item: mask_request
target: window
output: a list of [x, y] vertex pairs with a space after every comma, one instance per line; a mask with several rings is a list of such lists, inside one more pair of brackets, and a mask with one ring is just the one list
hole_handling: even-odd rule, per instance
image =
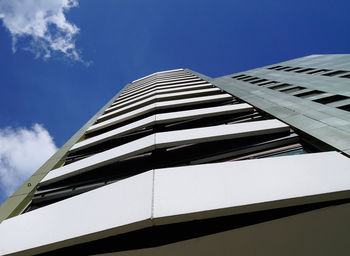
[[341, 78], [350, 78], [350, 74], [346, 74], [348, 75], [341, 76]]
[[306, 88], [298, 86], [296, 87], [295, 87], [287, 89], [281, 90], [281, 92], [288, 93], [296, 92]]
[[304, 69], [303, 69], [295, 71], [297, 73], [301, 73], [314, 70], [313, 68], [306, 68]]
[[315, 100], [313, 101], [323, 104], [327, 104], [338, 101], [342, 100], [349, 99], [349, 97], [341, 95], [334, 95], [332, 96], [331, 96]]
[[285, 66], [285, 67], [276, 68], [275, 70], [280, 70], [278, 71], [283, 70], [290, 68], [289, 66]]
[[243, 75], [245, 76], [237, 78], [237, 80], [240, 80], [251, 77], [252, 76]]
[[282, 66], [274, 66], [272, 67], [267, 68], [271, 70], [278, 68]]
[[312, 90], [312, 91], [302, 93], [294, 95], [295, 96], [302, 98], [312, 97], [313, 96], [324, 93], [324, 92], [316, 90]]
[[251, 77], [247, 79], [246, 79], [241, 80], [246, 82], [258, 79], [260, 78], [255, 77]]
[[268, 81], [267, 79], [260, 79], [258, 80], [249, 82], [252, 84], [255, 84], [263, 82]]
[[350, 104], [348, 105], [347, 105], [339, 107], [339, 109], [343, 109], [342, 110], [350, 112]]
[[321, 70], [317, 70], [309, 72], [307, 73], [309, 74], [314, 74], [326, 72], [331, 71], [327, 69], [319, 69]]
[[279, 82], [273, 81], [269, 81], [261, 84], [257, 84], [260, 86], [265, 86], [273, 84], [277, 84]]
[[347, 71], [335, 71], [328, 73], [322, 75], [326, 76], [331, 76], [329, 77], [338, 75], [343, 74], [349, 72]]
[[292, 85], [290, 84], [284, 83], [282, 84], [270, 87], [270, 89], [276, 90], [281, 89]]
[[289, 69], [284, 70], [287, 71], [294, 71], [299, 69], [303, 69], [299, 67], [293, 67]]
[[239, 75], [234, 76], [231, 78], [237, 78], [242, 77], [247, 75], [241, 74]]

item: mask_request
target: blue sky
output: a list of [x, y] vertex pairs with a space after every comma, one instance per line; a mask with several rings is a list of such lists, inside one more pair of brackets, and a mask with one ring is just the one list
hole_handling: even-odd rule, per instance
[[[3, 177], [11, 160], [10, 153], [1, 150], [5, 142], [12, 145], [12, 140], [7, 140], [5, 136], [15, 136], [26, 130], [33, 133], [40, 131], [47, 132], [42, 137], [44, 142], [36, 150], [27, 150], [34, 154], [42, 154], [41, 150], [52, 153], [56, 146], [60, 147], [91, 117], [128, 82], [157, 71], [178, 68], [189, 68], [213, 77], [220, 76], [311, 54], [332, 53], [350, 53], [350, 47], [350, 1], [346, 0], [245, 0], [193, 1], [127, 0], [123, 1], [111, 0], [85, 0], [76, 1], [79, 5], [68, 8], [63, 13], [67, 23], [75, 32], [62, 37], [72, 44], [67, 52], [51, 49], [49, 58], [40, 47], [48, 47], [29, 33], [24, 36], [11, 31], [5, 22], [9, 1], [16, 1], [23, 11], [12, 14], [15, 21], [26, 9], [30, 15], [32, 0], [0, 0], [0, 55], [1, 85], [0, 103], [0, 170], [0, 204], [8, 195], [3, 188], [8, 181]], [[62, 36], [60, 32], [49, 26], [48, 31], [57, 37]], [[32, 167], [28, 168], [19, 180], [36, 170]], [[16, 53], [12, 51], [14, 37], [17, 38]], [[49, 0], [59, 4], [70, 0]], [[42, 146], [47, 142], [49, 150]], [[21, 149], [21, 140], [16, 140]], [[15, 171], [17, 164], [10, 170]]]

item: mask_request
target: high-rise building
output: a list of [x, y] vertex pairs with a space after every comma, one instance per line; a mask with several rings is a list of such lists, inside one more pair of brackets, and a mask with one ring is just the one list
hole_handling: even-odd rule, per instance
[[313, 55], [214, 79], [186, 68], [155, 73], [132, 82], [114, 97], [0, 207], [0, 254], [31, 255], [171, 255], [349, 255], [348, 241], [350, 230], [350, 55]]

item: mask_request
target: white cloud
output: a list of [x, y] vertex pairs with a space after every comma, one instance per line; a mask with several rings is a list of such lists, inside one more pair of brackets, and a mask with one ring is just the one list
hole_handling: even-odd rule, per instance
[[52, 138], [47, 130], [41, 124], [34, 124], [31, 129], [23, 128], [16, 128], [18, 129], [10, 128], [0, 129], [0, 188], [8, 197], [47, 160], [51, 155], [55, 153], [57, 149]]
[[79, 28], [68, 21], [65, 16], [65, 12], [74, 7], [78, 6], [78, 0], [0, 0], [0, 19], [2, 19], [4, 26], [10, 31], [12, 38], [12, 48], [15, 53], [16, 47], [20, 45], [24, 49], [34, 53], [37, 58], [42, 57], [46, 59], [50, 58], [54, 52], [58, 52], [74, 60], [82, 61], [76, 48], [74, 36], [79, 33]]

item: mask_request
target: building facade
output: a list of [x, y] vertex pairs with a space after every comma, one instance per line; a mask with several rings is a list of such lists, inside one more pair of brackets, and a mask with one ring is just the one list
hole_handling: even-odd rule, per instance
[[260, 255], [349, 255], [348, 247], [350, 202], [350, 55], [312, 55], [297, 59], [222, 77], [212, 78], [188, 69], [182, 69], [158, 72], [134, 81], [126, 86], [114, 97], [0, 207], [0, 254], [7, 255]]

